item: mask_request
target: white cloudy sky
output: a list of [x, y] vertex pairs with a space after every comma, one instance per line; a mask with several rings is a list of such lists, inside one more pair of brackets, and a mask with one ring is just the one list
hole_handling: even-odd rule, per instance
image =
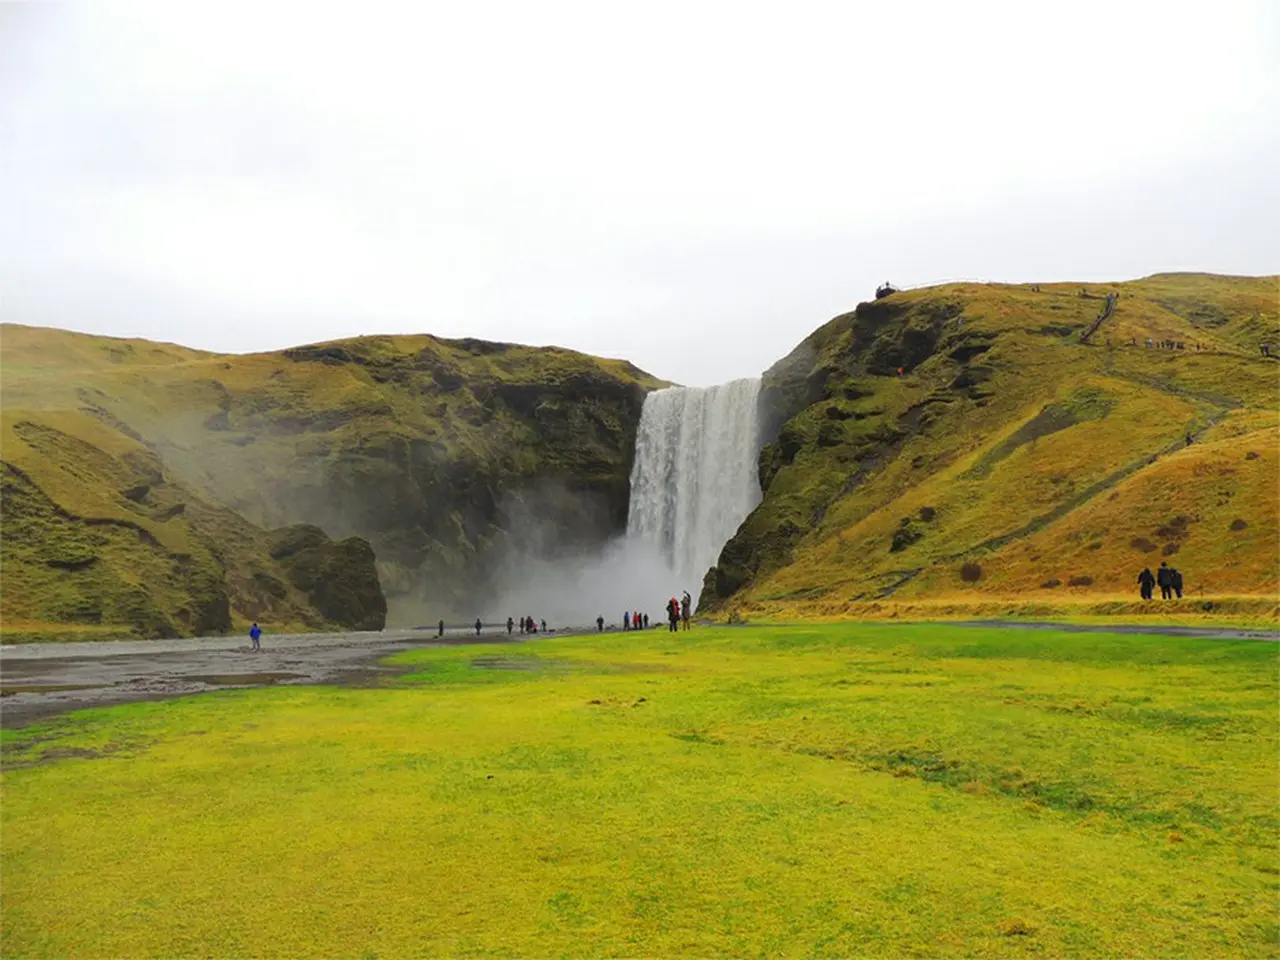
[[1125, 2], [686, 2], [190, 3], [0, 3], [0, 318], [240, 352], [363, 333], [417, 331], [559, 345], [630, 359], [664, 378], [703, 384], [760, 372], [822, 321], [870, 296], [877, 281], [1117, 279], [1182, 268], [1254, 274], [1280, 271], [1280, 3]]

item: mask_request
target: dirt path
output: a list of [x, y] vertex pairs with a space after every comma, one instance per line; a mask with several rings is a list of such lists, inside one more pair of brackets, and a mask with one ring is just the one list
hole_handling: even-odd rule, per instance
[[44, 643], [0, 646], [0, 727], [18, 728], [58, 714], [82, 708], [175, 697], [217, 689], [316, 684], [366, 685], [400, 672], [378, 661], [400, 650], [430, 646], [508, 641], [506, 634], [488, 633], [478, 637], [458, 631], [439, 640], [433, 631], [406, 631], [263, 637], [261, 652], [251, 651], [247, 637], [226, 637], [130, 642]]

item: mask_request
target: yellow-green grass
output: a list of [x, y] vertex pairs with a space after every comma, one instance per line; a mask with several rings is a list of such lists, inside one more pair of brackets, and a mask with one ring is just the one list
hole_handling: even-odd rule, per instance
[[3, 782], [4, 956], [271, 955], [633, 955], [1275, 956], [1277, 941], [1277, 648], [1274, 644], [1030, 631], [843, 624], [596, 636], [409, 652], [396, 658], [411, 673], [389, 689], [275, 688], [84, 712], [37, 729], [6, 734]]

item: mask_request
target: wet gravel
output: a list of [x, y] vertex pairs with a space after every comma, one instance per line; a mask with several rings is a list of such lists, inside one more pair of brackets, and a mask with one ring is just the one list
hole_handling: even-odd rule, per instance
[[402, 650], [434, 646], [483, 643], [508, 639], [505, 633], [467, 634], [457, 631], [438, 639], [433, 631], [403, 631], [283, 636], [263, 635], [260, 651], [253, 651], [246, 636], [126, 642], [24, 644], [0, 646], [0, 727], [19, 728], [59, 714], [83, 708], [188, 695], [212, 690], [282, 685], [336, 684], [350, 686], [373, 685], [402, 671], [379, 663], [383, 658]]

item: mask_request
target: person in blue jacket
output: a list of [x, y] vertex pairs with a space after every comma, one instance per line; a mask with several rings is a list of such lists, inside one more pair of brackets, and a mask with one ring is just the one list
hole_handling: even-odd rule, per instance
[[260, 645], [259, 641], [262, 633], [261, 629], [256, 621], [251, 626], [249, 633], [252, 643], [252, 650], [260, 650]]

